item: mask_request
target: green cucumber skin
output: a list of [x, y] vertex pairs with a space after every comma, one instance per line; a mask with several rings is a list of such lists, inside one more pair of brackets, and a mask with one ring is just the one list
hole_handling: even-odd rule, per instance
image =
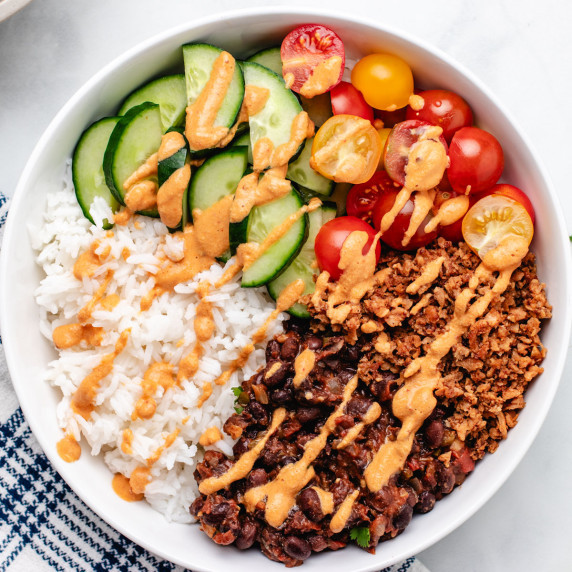
[[[183, 56], [185, 64], [185, 78], [187, 90], [187, 105], [191, 105], [196, 99], [209, 78], [213, 63], [223, 50], [207, 43], [191, 43], [183, 45]], [[224, 100], [217, 114], [214, 124], [216, 126], [223, 126], [230, 129], [237, 120], [244, 96], [245, 81], [241, 65], [235, 64], [234, 76]], [[199, 73], [201, 77], [197, 77], [197, 68], [195, 68], [195, 78], [191, 72], [193, 59], [204, 58], [206, 53], [208, 59], [212, 59], [208, 73]], [[198, 150], [190, 149], [191, 157], [197, 159], [208, 157], [220, 150], [216, 148]]]
[[160, 105], [161, 119], [164, 133], [174, 126], [180, 126], [184, 124], [187, 101], [185, 78], [184, 74], [173, 74], [175, 75], [164, 76], [151, 81], [134, 90], [123, 102], [118, 112], [120, 116], [124, 115], [132, 108], [145, 102], [154, 103]]
[[[243, 271], [241, 287], [254, 287], [263, 285], [276, 278], [298, 254], [307, 238], [308, 228], [308, 217], [306, 213], [288, 230], [283, 237], [276, 242], [258, 259], [248, 269]], [[277, 225], [283, 222], [287, 216], [299, 210], [304, 204], [300, 196], [294, 188], [288, 195], [259, 207], [254, 207], [246, 219], [247, 221], [246, 229], [239, 243], [252, 242], [250, 241], [261, 242], [272, 229], [267, 229], [263, 236], [253, 236], [253, 225], [259, 223], [257, 219], [264, 220], [275, 219]], [[285, 213], [280, 218], [276, 218], [276, 213]], [[238, 232], [234, 235], [238, 239]]]
[[158, 163], [158, 181], [159, 187], [168, 180], [171, 175], [177, 170], [184, 167], [188, 153], [187, 147], [183, 147], [172, 155]]
[[[278, 277], [267, 284], [267, 289], [271, 297], [276, 300], [285, 287], [290, 283], [298, 278], [302, 278], [306, 285], [304, 294], [310, 294], [314, 292], [315, 288], [315, 284], [312, 278], [314, 272], [307, 272], [315, 258], [314, 247], [315, 239], [321, 227], [329, 220], [335, 218], [336, 214], [336, 204], [332, 202], [324, 202], [320, 208], [309, 214], [309, 225], [308, 237], [299, 254], [281, 273]], [[297, 303], [287, 311], [292, 315], [301, 318], [309, 318], [310, 315], [305, 305]]]
[[235, 192], [237, 187], [247, 168], [247, 148], [243, 146], [236, 146], [224, 150], [218, 154], [207, 159], [197, 170], [191, 179], [189, 195], [189, 206], [191, 214], [195, 207], [204, 210], [211, 206], [224, 197]]
[[[291, 126], [294, 119], [303, 109], [294, 93], [287, 88], [282, 77], [265, 67], [253, 62], [242, 62], [246, 84], [264, 87], [270, 90], [270, 96], [263, 109], [249, 120], [251, 139], [251, 146], [254, 148], [256, 142], [263, 137], [268, 137], [272, 142], [275, 148], [289, 140], [291, 132]], [[304, 144], [302, 144], [291, 159], [292, 162], [302, 151]]]
[[280, 46], [274, 46], [276, 47], [266, 48], [261, 50], [252, 55], [245, 61], [256, 63], [269, 69], [279, 76], [283, 76], [283, 67], [280, 52]]
[[233, 140], [229, 145], [229, 147], [242, 146], [248, 146], [248, 164], [252, 166], [253, 160], [252, 153], [252, 149], [250, 141], [250, 134], [248, 130], [236, 136]]
[[131, 122], [135, 118], [146, 111], [155, 108], [159, 109], [158, 104], [148, 103], [144, 103], [131, 109], [119, 120], [112, 133], [105, 151], [103, 161], [103, 167], [106, 183], [117, 201], [124, 205], [124, 197], [125, 193], [121, 183], [116, 180], [114, 174], [114, 161], [117, 148], [122, 141], [124, 133]]
[[335, 184], [333, 180], [327, 179], [312, 169], [309, 162], [311, 157], [311, 151], [313, 138], [307, 139], [299, 156], [289, 163], [288, 169], [286, 177], [293, 182], [300, 185], [318, 195], [324, 197], [329, 197], [333, 192]]
[[[83, 132], [75, 147], [72, 157], [72, 178], [77, 201], [85, 217], [94, 225], [96, 225], [89, 211], [93, 200], [97, 196], [104, 198], [111, 208], [112, 212], [116, 212], [120, 206], [114, 195], [110, 192], [105, 182], [105, 177], [103, 171], [103, 156], [110, 136], [115, 126], [119, 121], [120, 117], [109, 117], [96, 121]], [[94, 159], [94, 165], [83, 165], [85, 159], [89, 162], [92, 155], [97, 155]], [[112, 228], [113, 224], [109, 221], [102, 226], [106, 230]], [[91, 180], [86, 182], [81, 180], [88, 175]], [[88, 154], [84, 159], [84, 153]], [[94, 141], [97, 137], [98, 141]]]

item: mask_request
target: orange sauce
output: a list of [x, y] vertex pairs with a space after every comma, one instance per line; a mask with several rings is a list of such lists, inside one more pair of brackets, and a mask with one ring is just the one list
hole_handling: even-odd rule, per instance
[[81, 324], [84, 324], [91, 319], [92, 312], [95, 308], [100, 302], [103, 297], [106, 290], [113, 276], [113, 270], [108, 270], [104, 279], [98, 289], [95, 293], [90, 301], [83, 307], [79, 310], [78, 315], [78, 319]]
[[123, 453], [130, 455], [133, 453], [132, 446], [134, 435], [132, 429], [126, 429], [123, 431], [122, 438], [121, 449]]
[[[307, 377], [314, 367], [315, 363], [315, 354], [311, 349], [306, 349], [297, 356], [294, 363], [295, 375], [293, 379], [293, 383], [294, 387], [298, 387], [302, 382]], [[280, 367], [279, 363], [276, 364]]]
[[96, 240], [91, 243], [88, 249], [79, 256], [76, 261], [73, 268], [73, 273], [76, 279], [80, 280], [94, 276], [101, 265], [107, 258], [112, 248], [108, 245], [104, 248], [102, 252], [98, 254], [96, 252], [100, 246], [100, 242]]
[[84, 341], [89, 345], [94, 346], [99, 346], [103, 338], [103, 328], [97, 327], [87, 324], [72, 323], [59, 326], [55, 328], [52, 334], [54, 345], [59, 349], [67, 349], [75, 346]]
[[77, 461], [81, 455], [81, 448], [74, 436], [70, 434], [66, 434], [57, 444], [56, 447], [58, 454], [65, 462], [70, 463]]
[[141, 493], [135, 493], [131, 487], [130, 479], [119, 473], [118, 473], [113, 476], [112, 483], [112, 487], [115, 493], [123, 500], [129, 502], [133, 502], [142, 500], [145, 496]]
[[173, 375], [173, 367], [170, 363], [156, 362], [149, 367], [145, 373], [141, 383], [142, 395], [136, 403], [134, 410], [131, 416], [132, 420], [141, 419], [149, 419], [154, 415], [156, 408], [156, 402], [154, 398], [158, 388], [162, 387], [165, 391], [174, 385], [175, 381]]
[[199, 439], [199, 443], [203, 446], [208, 446], [212, 445], [223, 438], [223, 436], [218, 427], [212, 426], [205, 430]]

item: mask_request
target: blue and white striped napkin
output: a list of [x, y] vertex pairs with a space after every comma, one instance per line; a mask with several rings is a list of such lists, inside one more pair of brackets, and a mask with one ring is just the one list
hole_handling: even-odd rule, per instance
[[[19, 406], [8, 373], [0, 340], [0, 572], [86, 571], [107, 571], [184, 572], [182, 568], [151, 554], [110, 527], [86, 506], [67, 485], [51, 465], [32, 434]], [[410, 558], [401, 563], [385, 569], [380, 572], [428, 572], [416, 558]], [[0, 192], [0, 241], [8, 210], [9, 199]]]

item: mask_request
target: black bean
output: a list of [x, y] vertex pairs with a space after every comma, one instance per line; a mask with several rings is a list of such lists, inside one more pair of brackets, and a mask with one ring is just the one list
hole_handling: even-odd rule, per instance
[[441, 465], [438, 469], [437, 474], [438, 487], [443, 494], [447, 494], [451, 492], [455, 485], [455, 475], [453, 469], [449, 467], [445, 467], [445, 465]]
[[297, 461], [297, 458], [293, 456], [289, 455], [285, 456], [281, 459], [280, 464], [283, 466], [294, 463]]
[[312, 336], [306, 339], [306, 345], [308, 349], [312, 350], [316, 350], [322, 347], [323, 344], [322, 339], [316, 336]]
[[296, 413], [296, 416], [299, 422], [303, 424], [314, 420], [320, 417], [321, 409], [317, 407], [299, 407]]
[[276, 363], [280, 364], [280, 368], [276, 370], [273, 374], [268, 377], [265, 377], [264, 381], [267, 387], [273, 387], [277, 385], [283, 381], [288, 373], [289, 367], [285, 364], [278, 360], [274, 360], [268, 363], [264, 371], [269, 371]]
[[359, 361], [359, 350], [357, 346], [355, 345], [346, 345], [344, 359], [348, 361], [355, 362]]
[[273, 339], [268, 342], [266, 349], [266, 358], [267, 362], [279, 357], [281, 348], [279, 343]]
[[292, 392], [284, 389], [279, 389], [271, 392], [270, 397], [273, 402], [279, 405], [284, 405], [288, 403], [292, 398]]
[[398, 530], [404, 530], [410, 522], [412, 518], [413, 512], [413, 508], [406, 502], [401, 508], [397, 515], [394, 517], [393, 522], [394, 527]]
[[242, 526], [238, 536], [235, 542], [238, 549], [244, 550], [250, 548], [253, 544], [256, 539], [257, 533], [257, 528], [256, 524], [250, 521], [246, 521], [242, 523]]
[[285, 539], [284, 548], [284, 552], [294, 559], [299, 560], [305, 560], [310, 556], [311, 552], [311, 548], [308, 542], [301, 538], [294, 536], [289, 536]]
[[435, 504], [436, 499], [434, 494], [428, 491], [423, 491], [419, 496], [419, 500], [415, 508], [417, 512], [422, 513], [426, 513], [432, 510]]
[[324, 550], [328, 547], [328, 544], [324, 537], [317, 535], [313, 535], [307, 538], [313, 552], [320, 552]]
[[251, 401], [246, 408], [246, 410], [252, 417], [257, 423], [264, 425], [268, 423], [268, 414], [266, 410], [263, 405], [256, 401]]
[[372, 404], [372, 401], [364, 397], [360, 396], [354, 396], [350, 401], [347, 406], [347, 413], [355, 417], [361, 418], [367, 412], [369, 408]]
[[216, 504], [213, 504], [210, 513], [203, 513], [203, 521], [207, 524], [211, 526], [215, 526], [221, 524], [224, 519], [232, 513], [232, 508], [229, 503], [224, 502]]
[[431, 421], [425, 429], [425, 438], [428, 446], [432, 448], [437, 448], [441, 446], [444, 434], [444, 426], [441, 420], [436, 419]]
[[299, 343], [298, 339], [292, 336], [287, 338], [282, 345], [281, 352], [281, 357], [285, 360], [289, 361], [293, 361], [297, 355], [299, 350]]
[[250, 487], [255, 487], [263, 485], [267, 482], [268, 478], [266, 471], [262, 468], [257, 468], [252, 471], [248, 477], [248, 483]]
[[202, 497], [197, 497], [193, 502], [190, 507], [190, 512], [192, 516], [197, 517], [202, 508], [204, 504], [206, 499], [205, 498], [201, 496]]
[[297, 496], [297, 503], [300, 508], [309, 519], [315, 522], [318, 522], [323, 519], [324, 515], [321, 506], [319, 495], [313, 488], [306, 488]]

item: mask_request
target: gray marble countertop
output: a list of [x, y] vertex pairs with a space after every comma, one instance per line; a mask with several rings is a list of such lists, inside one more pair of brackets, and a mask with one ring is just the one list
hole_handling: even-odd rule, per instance
[[[353, 0], [350, 12], [401, 29], [439, 47], [479, 76], [509, 109], [525, 131], [553, 179], [572, 233], [572, 194], [568, 179], [572, 153], [572, 116], [568, 111], [568, 99], [572, 90], [572, 34], [568, 31], [572, 16], [572, 5], [558, 0], [504, 0], [476, 2], [469, 0], [412, 0], [389, 3]], [[29, 155], [39, 137], [58, 110], [81, 85], [110, 60], [146, 38], [188, 20], [238, 8], [281, 4], [272, 0], [212, 0], [203, 3], [196, 0], [96, 0], [36, 0], [0, 25], [0, 191], [11, 196]], [[572, 524], [572, 500], [569, 489], [572, 466], [572, 432], [568, 426], [569, 414], [568, 404], [572, 402], [572, 362], [569, 358], [558, 394], [546, 421], [531, 449], [508, 481], [481, 510], [457, 530], [418, 556], [432, 572], [456, 572], [555, 571], [572, 570], [572, 543], [568, 540]], [[329, 0], [328, 8], [348, 11], [347, 1]], [[288, 6], [308, 6], [307, 0], [290, 0]]]

